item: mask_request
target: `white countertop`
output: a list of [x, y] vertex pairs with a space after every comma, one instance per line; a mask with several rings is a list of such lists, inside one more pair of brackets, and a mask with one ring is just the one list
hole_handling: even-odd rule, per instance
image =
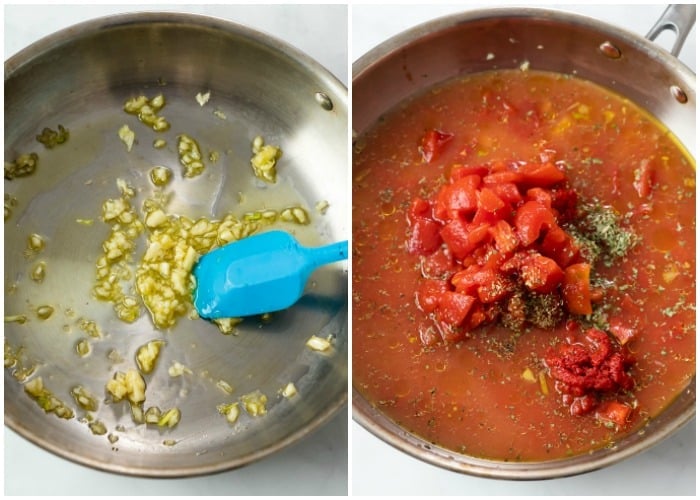
[[[37, 447], [6, 428], [4, 434], [4, 494], [9, 495], [193, 495], [346, 495], [348, 488], [348, 412], [346, 407], [321, 429], [297, 443], [263, 460], [237, 470], [204, 477], [181, 479], [150, 479], [127, 477], [93, 470], [58, 457]], [[140, 5], [51, 5], [4, 6], [5, 43], [4, 48], [5, 59], [44, 36], [79, 22], [110, 14], [148, 10], [184, 11], [224, 18], [274, 36], [300, 49], [324, 66], [347, 86], [348, 81], [347, 30], [347, 7], [343, 5], [322, 6], [318, 5], [295, 6], [291, 5], [263, 6], [229, 5], [169, 5], [158, 6]]]
[[[516, 482], [473, 477], [446, 471], [418, 460], [392, 448], [353, 422], [351, 429], [352, 452], [351, 463], [351, 490], [354, 495], [458, 495], [462, 496], [501, 495], [695, 495], [696, 462], [696, 428], [694, 420], [671, 438], [642, 454], [605, 469], [575, 477], [543, 481]], [[404, 30], [431, 19], [470, 8], [496, 7], [497, 4], [467, 6], [463, 5], [415, 5], [387, 6], [353, 5], [351, 12], [352, 33], [351, 58], [355, 60], [386, 39]], [[644, 36], [661, 14], [665, 6], [562, 6], [548, 5], [549, 8], [559, 8], [585, 14], [623, 27]], [[696, 64], [696, 40], [694, 28], [681, 53], [681, 58], [694, 72]], [[666, 43], [673, 37], [663, 37]]]

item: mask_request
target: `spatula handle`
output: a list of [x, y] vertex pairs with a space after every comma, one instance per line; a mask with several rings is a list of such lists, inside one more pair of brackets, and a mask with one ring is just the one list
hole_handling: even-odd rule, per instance
[[314, 268], [337, 261], [348, 259], [348, 240], [338, 242], [324, 246], [311, 248], [307, 249]]

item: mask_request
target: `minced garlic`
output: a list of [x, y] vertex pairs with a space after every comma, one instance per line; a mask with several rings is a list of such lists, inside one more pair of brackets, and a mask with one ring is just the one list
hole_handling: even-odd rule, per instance
[[113, 377], [107, 382], [106, 387], [107, 392], [111, 395], [114, 402], [118, 402], [126, 398], [133, 405], [137, 405], [145, 401], [145, 395], [146, 385], [144, 379], [136, 369], [129, 369], [126, 373], [120, 372], [116, 372]]
[[223, 380], [220, 380], [216, 382], [216, 386], [220, 389], [227, 394], [229, 394], [233, 393], [233, 387], [227, 382]]
[[267, 412], [266, 405], [267, 401], [267, 397], [258, 390], [241, 396], [241, 403], [248, 414], [254, 417], [265, 415]]
[[251, 165], [256, 176], [257, 177], [269, 183], [275, 183], [277, 174], [276, 167], [277, 162], [282, 155], [282, 151], [278, 146], [266, 145], [262, 136], [256, 136], [253, 141], [252, 146], [252, 150], [253, 156], [250, 161]]
[[128, 125], [124, 124], [118, 131], [118, 135], [120, 139], [125, 145], [127, 149], [127, 152], [131, 152], [135, 141], [135, 134]]
[[74, 412], [60, 400], [49, 390], [45, 388], [42, 377], [37, 377], [25, 383], [24, 388], [25, 392], [47, 413], [53, 413], [60, 418], [66, 419], [70, 419], [74, 417]]
[[197, 102], [200, 106], [204, 106], [209, 100], [211, 96], [211, 92], [207, 91], [206, 93], [201, 93], [201, 92], [196, 94], [195, 98]]
[[290, 398], [298, 394], [298, 392], [295, 385], [291, 382], [289, 382], [280, 392], [281, 395], [286, 398]]
[[75, 348], [76, 352], [80, 357], [84, 357], [88, 355], [89, 354], [91, 349], [90, 344], [86, 339], [82, 339], [77, 342], [76, 341]]
[[[191, 298], [194, 282], [191, 273], [193, 267], [200, 256], [221, 245], [246, 237], [259, 229], [262, 224], [258, 221], [241, 221], [231, 214], [218, 221], [204, 218], [193, 220], [186, 217], [178, 217], [166, 214], [161, 205], [155, 200], [148, 200], [145, 205], [145, 225], [150, 234], [145, 252], [136, 270], [136, 288], [158, 328], [169, 328], [175, 325], [179, 318], [186, 315], [192, 306]], [[223, 333], [237, 324], [235, 320], [220, 322]]]
[[38, 164], [39, 158], [36, 153], [20, 154], [13, 162], [4, 162], [4, 177], [8, 180], [13, 180], [14, 178], [30, 176], [35, 172]]
[[181, 418], [181, 411], [177, 408], [171, 408], [162, 414], [160, 418], [156, 424], [160, 427], [166, 427], [171, 428], [178, 424]]
[[136, 356], [136, 361], [139, 368], [142, 373], [147, 374], [151, 373], [154, 368], [162, 347], [165, 345], [165, 341], [161, 340], [155, 340], [143, 345], [138, 349]]
[[65, 143], [69, 139], [70, 135], [69, 130], [64, 128], [60, 123], [57, 131], [47, 127], [43, 129], [41, 134], [36, 136], [36, 140], [44, 145], [47, 149], [51, 149], [56, 146]]
[[322, 351], [320, 352], [326, 351], [331, 348], [331, 343], [330, 338], [323, 338], [313, 335], [306, 341], [306, 346], [315, 351]]
[[136, 115], [141, 122], [151, 127], [154, 131], [161, 132], [169, 129], [170, 125], [164, 117], [158, 115], [158, 112], [165, 106], [165, 101], [164, 95], [160, 94], [150, 100], [143, 95], [127, 100], [124, 106], [124, 111], [132, 115]]
[[97, 410], [98, 404], [96, 398], [91, 394], [82, 386], [79, 385], [72, 388], [70, 392], [74, 399], [76, 403], [84, 410], [93, 412]]
[[91, 431], [94, 435], [103, 435], [107, 433], [107, 429], [105, 425], [101, 421], [97, 420], [97, 421], [89, 423], [88, 426]]
[[235, 423], [239, 416], [240, 412], [239, 405], [237, 402], [234, 402], [229, 404], [221, 404], [217, 406], [217, 409], [220, 414], [224, 415], [227, 421], [232, 424]]
[[181, 376], [185, 374], [192, 374], [192, 371], [184, 365], [178, 362], [179, 361], [174, 361], [172, 365], [169, 367], [168, 372], [169, 376], [174, 377]]
[[155, 166], [150, 170], [149, 175], [152, 183], [156, 186], [161, 187], [167, 184], [170, 180], [172, 176], [172, 171], [168, 168], [164, 166]]
[[100, 300], [111, 302], [119, 318], [126, 322], [134, 322], [141, 314], [141, 305], [136, 298], [125, 293], [122, 283], [131, 279], [132, 273], [128, 265], [132, 261], [136, 246], [136, 240], [145, 228], [131, 205], [130, 199], [135, 195], [134, 189], [121, 179], [117, 179], [117, 186], [122, 195], [120, 198], [106, 200], [102, 206], [102, 220], [111, 225], [111, 231], [102, 246], [104, 254], [96, 261], [96, 283], [93, 287], [93, 295]]
[[214, 319], [213, 322], [217, 325], [219, 329], [222, 334], [227, 335], [234, 333], [235, 327], [244, 320], [241, 318], [221, 318], [219, 319]]
[[14, 323], [23, 324], [27, 322], [28, 320], [27, 316], [23, 314], [17, 314], [15, 315], [8, 315], [4, 316], [4, 322], [7, 323]]
[[187, 178], [195, 177], [203, 173], [205, 166], [203, 162], [202, 154], [199, 145], [195, 139], [186, 134], [181, 134], [178, 138], [178, 149], [179, 159], [184, 168], [183, 176]]

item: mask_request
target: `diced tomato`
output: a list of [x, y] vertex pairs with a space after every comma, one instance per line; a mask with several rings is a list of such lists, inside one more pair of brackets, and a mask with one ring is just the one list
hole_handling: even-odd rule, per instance
[[492, 278], [484, 282], [477, 290], [477, 294], [482, 304], [491, 304], [499, 301], [510, 295], [513, 289], [512, 283], [505, 277], [501, 274], [496, 272], [491, 273]]
[[523, 198], [515, 183], [505, 182], [507, 183], [494, 184], [489, 186], [504, 202], [516, 205], [522, 202]]
[[629, 317], [638, 317], [642, 312], [642, 306], [632, 298], [629, 294], [625, 293], [622, 296], [619, 302], [620, 309], [624, 313]]
[[[477, 263], [485, 269], [490, 269], [499, 270], [504, 262], [512, 256], [512, 254], [499, 252], [493, 241], [485, 243], [475, 250], [473, 254]], [[490, 232], [493, 228], [492, 226], [489, 230]]]
[[488, 316], [483, 306], [480, 302], [476, 302], [468, 316], [466, 321], [466, 325], [467, 329], [472, 330], [483, 324], [488, 320]]
[[599, 287], [591, 287], [590, 290], [590, 295], [591, 301], [593, 304], [601, 302], [604, 299], [605, 295], [605, 291], [603, 288]]
[[495, 161], [490, 164], [490, 169], [489, 173], [491, 174], [508, 171], [513, 171], [512, 163], [504, 161]]
[[478, 191], [478, 208], [485, 211], [493, 213], [497, 211], [505, 206], [505, 204], [501, 198], [492, 190], [487, 187], [485, 187]]
[[489, 172], [489, 167], [486, 165], [478, 165], [474, 166], [470, 165], [455, 164], [451, 167], [450, 174], [450, 181], [454, 182], [459, 179], [470, 175], [474, 175], [478, 176], [479, 180]]
[[440, 295], [439, 304], [440, 319], [452, 326], [461, 326], [469, 311], [476, 301], [474, 297], [460, 293], [448, 291]]
[[623, 403], [616, 401], [608, 401], [601, 404], [596, 411], [596, 418], [604, 422], [609, 422], [613, 424], [617, 427], [624, 427], [628, 421], [632, 411], [631, 407]]
[[493, 238], [497, 250], [503, 254], [509, 254], [517, 249], [519, 244], [519, 240], [510, 224], [504, 220], [499, 220], [496, 224], [489, 228], [489, 232]]
[[452, 283], [456, 291], [467, 294], [476, 294], [482, 304], [487, 304], [495, 302], [509, 295], [512, 291], [512, 284], [509, 280], [496, 270], [491, 268], [485, 268], [478, 265], [472, 265], [467, 268], [455, 274], [452, 279]]
[[489, 224], [483, 224], [476, 225], [467, 223], [459, 219], [454, 219], [443, 227], [440, 231], [440, 235], [450, 250], [458, 259], [462, 259], [474, 250], [480, 244], [485, 240], [488, 235]]
[[465, 221], [458, 219], [454, 219], [447, 223], [440, 231], [440, 235], [447, 245], [450, 250], [458, 259], [462, 259], [472, 251], [474, 247], [470, 241], [470, 227]]
[[428, 279], [419, 282], [418, 288], [416, 294], [416, 303], [421, 310], [426, 313], [432, 313], [438, 306], [439, 301], [442, 294], [448, 291], [449, 287], [448, 283], [442, 280]]
[[649, 159], [643, 159], [637, 172], [635, 172], [635, 178], [633, 185], [640, 198], [647, 198], [651, 193], [654, 186], [655, 176], [654, 170]]
[[513, 256], [508, 259], [501, 265], [500, 270], [506, 273], [519, 273], [523, 265], [529, 258], [532, 253], [525, 251], [518, 251]]
[[431, 219], [431, 205], [428, 201], [421, 198], [415, 198], [411, 204], [408, 211], [408, 218], [410, 222], [414, 222], [419, 219]]
[[563, 229], [555, 225], [548, 230], [543, 239], [539, 249], [542, 254], [555, 260], [560, 267], [564, 268], [573, 263], [580, 257], [580, 249], [573, 239]]
[[478, 198], [477, 189], [480, 183], [480, 178], [474, 175], [470, 175], [459, 178], [452, 183], [442, 187], [437, 196], [435, 205], [434, 214], [437, 219], [446, 222], [450, 220], [469, 215], [475, 212], [478, 206]]
[[579, 416], [587, 414], [591, 412], [598, 404], [598, 400], [592, 393], [587, 393], [581, 396], [574, 397], [570, 404], [570, 413], [575, 416]]
[[526, 185], [542, 187], [549, 187], [565, 180], [565, 174], [552, 163], [549, 162], [545, 163], [530, 163], [523, 166], [518, 171], [522, 174], [522, 184]]
[[500, 303], [493, 303], [491, 304], [486, 304], [482, 307], [484, 307], [484, 312], [487, 323], [491, 323], [496, 321], [502, 313], [502, 307]]
[[617, 340], [620, 345], [625, 345], [636, 336], [636, 331], [633, 327], [624, 325], [617, 317], [613, 317], [609, 322], [609, 330]]
[[555, 290], [563, 280], [564, 273], [554, 260], [536, 253], [530, 256], [521, 267], [521, 277], [525, 285], [529, 290], [541, 293], [549, 293]]
[[562, 289], [562, 294], [566, 305], [569, 312], [573, 314], [589, 315], [592, 314], [592, 306], [590, 296], [590, 264], [586, 263], [579, 263], [568, 266], [564, 271], [564, 275]]
[[443, 151], [445, 147], [452, 139], [454, 135], [450, 133], [446, 133], [438, 130], [433, 129], [426, 132], [421, 141], [420, 149], [423, 159], [426, 163], [429, 163], [438, 157], [439, 154]]
[[[564, 173], [549, 161], [554, 157], [550, 154], [539, 163], [496, 162], [487, 166], [455, 164], [451, 167], [448, 184], [443, 185], [433, 200], [415, 199], [408, 211], [411, 230], [408, 241], [408, 250], [420, 256], [420, 269], [424, 280], [415, 298], [419, 308], [431, 316], [444, 341], [462, 338], [473, 328], [498, 319], [511, 304], [507, 302], [519, 288], [529, 293], [553, 294], [562, 299], [570, 314], [591, 315], [593, 300], [603, 297], [590, 286], [590, 264], [584, 262], [579, 245], [560, 224], [576, 217], [577, 195], [564, 184]], [[625, 357], [618, 353], [611, 354], [606, 333], [600, 332], [602, 339], [590, 338], [589, 343], [599, 346], [590, 352], [584, 348], [577, 354], [575, 349], [566, 354], [569, 364], [580, 355], [595, 363], [604, 361], [611, 370], [609, 379], [598, 377], [602, 390], [607, 382], [625, 387], [630, 383], [624, 369]], [[611, 333], [620, 337], [621, 346], [634, 332], [625, 326], [613, 324]], [[581, 412], [590, 410], [591, 400], [582, 398], [572, 403], [572, 411]], [[577, 397], [582, 394], [568, 394]]]
[[497, 172], [492, 171], [489, 175], [484, 176], [483, 181], [485, 185], [490, 185], [510, 183], [518, 184], [518, 183], [522, 182], [523, 178], [522, 174], [520, 172], [512, 170], [507, 170], [503, 171]]
[[475, 293], [479, 286], [491, 279], [493, 279], [494, 271], [492, 270], [483, 270], [480, 265], [472, 264], [458, 272], [452, 277], [451, 282], [457, 291], [462, 293], [469, 294]]
[[457, 178], [453, 179], [450, 184], [453, 189], [462, 189], [470, 191], [475, 191], [481, 186], [482, 182], [482, 178], [478, 175], [474, 174], [468, 175], [462, 175]]
[[528, 201], [516, 209], [514, 220], [514, 224], [516, 232], [523, 246], [528, 246], [535, 242], [539, 237], [542, 230], [551, 228], [555, 223], [554, 217], [550, 209], [536, 201]]
[[471, 222], [475, 225], [487, 224], [489, 226], [494, 225], [497, 221], [509, 218], [513, 211], [509, 204], [505, 204], [494, 212], [492, 212], [479, 208], [474, 215]]
[[462, 268], [461, 266], [455, 262], [452, 256], [448, 251], [442, 250], [438, 250], [431, 254], [421, 258], [420, 267], [421, 265], [421, 273], [424, 278], [434, 279], [449, 280], [455, 272]]
[[542, 188], [538, 187], [534, 187], [527, 190], [526, 195], [526, 199], [538, 202], [549, 209], [551, 209], [552, 205], [552, 197], [551, 192]]
[[419, 218], [410, 227], [410, 234], [407, 243], [407, 249], [409, 253], [416, 255], [427, 255], [436, 251], [442, 243], [442, 239], [440, 235], [441, 225], [437, 222], [432, 220]]

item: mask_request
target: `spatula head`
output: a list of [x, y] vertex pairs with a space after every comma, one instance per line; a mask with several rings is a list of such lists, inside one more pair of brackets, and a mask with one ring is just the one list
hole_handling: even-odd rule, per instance
[[194, 304], [200, 316], [207, 319], [250, 316], [284, 309], [295, 303], [303, 293], [310, 271], [306, 252], [291, 235], [281, 231], [270, 231], [231, 243], [217, 249], [201, 257], [193, 271], [196, 281]]

